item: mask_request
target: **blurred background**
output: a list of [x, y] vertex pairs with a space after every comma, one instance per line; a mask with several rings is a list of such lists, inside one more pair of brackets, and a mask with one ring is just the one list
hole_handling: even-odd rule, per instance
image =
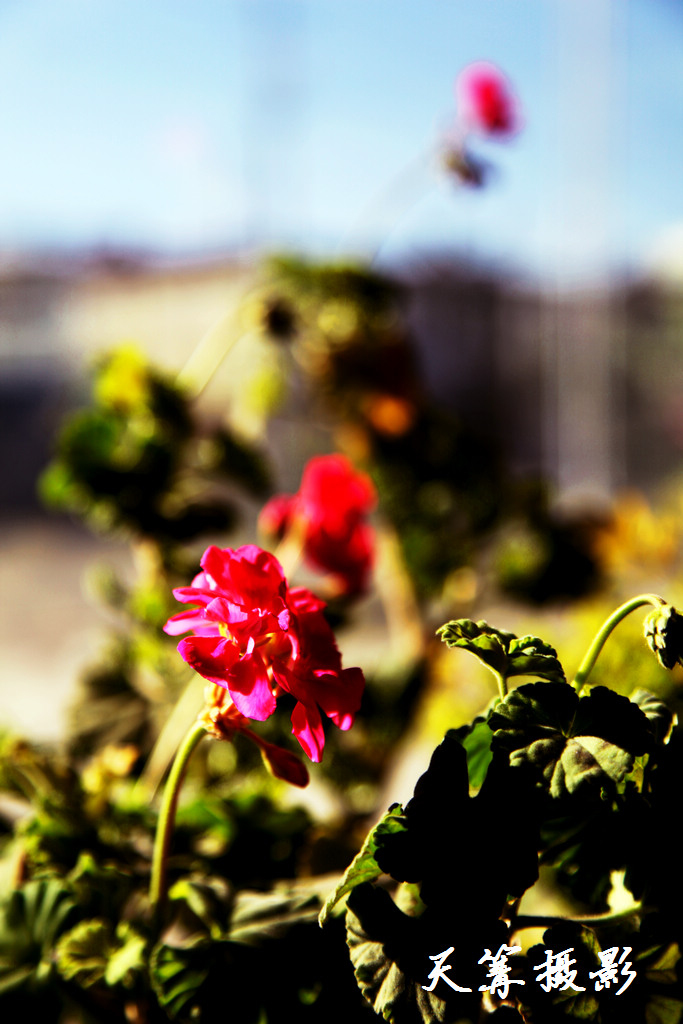
[[[515, 474], [539, 473], [551, 482], [556, 508], [602, 511], [627, 487], [651, 496], [680, 472], [683, 423], [683, 11], [676, 0], [372, 0], [195, 0], [2, 0], [0, 6], [0, 137], [3, 151], [0, 196], [0, 645], [0, 718], [39, 738], [57, 737], [76, 672], [97, 646], [101, 616], [81, 588], [83, 568], [103, 556], [126, 572], [128, 550], [42, 509], [34, 490], [62, 416], [88, 396], [84, 373], [95, 355], [131, 339], [162, 367], [177, 373], [218, 326], [228, 324], [257, 284], [264, 255], [287, 252], [317, 261], [355, 260], [400, 283], [424, 381], [433, 400], [498, 443]], [[510, 140], [474, 139], [472, 146], [486, 172], [484, 188], [467, 187], [442, 162], [455, 121], [454, 79], [463, 66], [481, 59], [504, 70], [518, 98], [523, 124]], [[279, 487], [294, 489], [315, 428], [303, 407], [291, 402], [272, 434]], [[222, 368], [202, 398], [208, 414], [219, 415], [234, 389], [234, 371]]]

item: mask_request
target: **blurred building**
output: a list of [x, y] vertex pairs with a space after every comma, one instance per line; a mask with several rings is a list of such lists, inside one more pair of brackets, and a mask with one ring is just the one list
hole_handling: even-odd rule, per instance
[[[427, 264], [401, 267], [396, 273], [407, 294], [407, 312], [427, 385], [437, 400], [501, 445], [514, 471], [544, 474], [557, 483], [560, 492], [599, 500], [626, 486], [652, 487], [678, 468], [683, 442], [682, 334], [683, 290], [674, 280], [639, 282], [601, 291], [552, 294], [532, 291], [482, 269], [437, 259]], [[65, 409], [86, 400], [85, 368], [94, 355], [127, 340], [138, 342], [155, 362], [174, 373], [183, 366], [203, 337], [233, 316], [255, 279], [255, 264], [230, 258], [174, 265], [112, 253], [16, 261], [0, 266], [0, 504], [6, 515], [38, 508], [34, 495], [35, 476], [47, 460], [56, 427]], [[212, 388], [211, 402], [221, 403], [220, 379]]]

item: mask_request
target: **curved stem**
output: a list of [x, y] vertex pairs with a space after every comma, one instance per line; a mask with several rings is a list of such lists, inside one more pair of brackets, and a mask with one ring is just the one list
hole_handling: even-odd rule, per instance
[[581, 691], [597, 659], [604, 644], [612, 631], [622, 619], [639, 607], [649, 604], [655, 607], [660, 607], [666, 603], [663, 598], [653, 594], [642, 594], [629, 600], [614, 611], [606, 620], [596, 635], [583, 660], [576, 674], [572, 683], [577, 693]]
[[507, 681], [505, 676], [489, 666], [486, 667], [489, 667], [496, 679], [501, 699], [504, 700], [508, 692]]
[[159, 917], [166, 895], [166, 863], [175, 821], [175, 814], [179, 792], [191, 756], [206, 732], [204, 725], [195, 721], [178, 750], [165, 786], [156, 830], [149, 892], [150, 902], [155, 915]]

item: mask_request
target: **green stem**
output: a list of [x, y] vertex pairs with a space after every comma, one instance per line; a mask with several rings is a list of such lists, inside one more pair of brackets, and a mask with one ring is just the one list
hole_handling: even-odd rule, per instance
[[625, 910], [617, 912], [608, 912], [601, 915], [580, 917], [567, 917], [536, 915], [522, 915], [512, 919], [511, 924], [511, 933], [524, 929], [540, 927], [547, 928], [557, 924], [566, 923], [573, 923], [592, 928], [616, 924], [637, 914], [641, 914], [646, 910], [642, 903], [638, 903]]
[[660, 607], [666, 603], [663, 598], [653, 594], [642, 594], [629, 600], [614, 611], [606, 620], [596, 635], [583, 660], [575, 676], [572, 684], [577, 692], [580, 693], [597, 659], [604, 644], [612, 631], [622, 619], [639, 607], [649, 604], [655, 607]]
[[491, 668], [491, 670], [496, 679], [501, 699], [505, 699], [507, 695], [508, 691], [506, 677], [495, 669]]
[[151, 906], [156, 917], [159, 917], [166, 895], [166, 863], [175, 821], [176, 806], [181, 786], [189, 761], [196, 747], [206, 733], [205, 727], [199, 722], [195, 722], [187, 734], [178, 750], [165, 786], [156, 831], [149, 893]]

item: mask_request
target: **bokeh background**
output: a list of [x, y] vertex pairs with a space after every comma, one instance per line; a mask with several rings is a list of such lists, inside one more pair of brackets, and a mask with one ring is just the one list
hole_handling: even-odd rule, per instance
[[[516, 473], [540, 472], [553, 483], [558, 508], [604, 509], [625, 487], [653, 496], [680, 471], [683, 438], [683, 11], [676, 0], [201, 0], [4, 0], [0, 5], [0, 139], [3, 152], [0, 194], [0, 718], [32, 736], [56, 738], [78, 669], [97, 648], [102, 615], [89, 602], [82, 571], [102, 557], [127, 572], [127, 548], [43, 511], [34, 493], [62, 414], [85, 399], [85, 368], [96, 354], [130, 338], [170, 372], [182, 368], [202, 338], [227, 322], [254, 286], [264, 255], [290, 251], [311, 259], [357, 259], [403, 283], [423, 371], [434, 398], [499, 441]], [[509, 141], [474, 140], [477, 157], [490, 166], [484, 189], [466, 188], [446, 172], [441, 158], [455, 119], [454, 78], [462, 67], [475, 60], [492, 61], [506, 73], [518, 97], [524, 124]], [[280, 486], [293, 488], [316, 426], [292, 405], [271, 432]], [[202, 400], [217, 416], [231, 397], [235, 365], [218, 373]]]

